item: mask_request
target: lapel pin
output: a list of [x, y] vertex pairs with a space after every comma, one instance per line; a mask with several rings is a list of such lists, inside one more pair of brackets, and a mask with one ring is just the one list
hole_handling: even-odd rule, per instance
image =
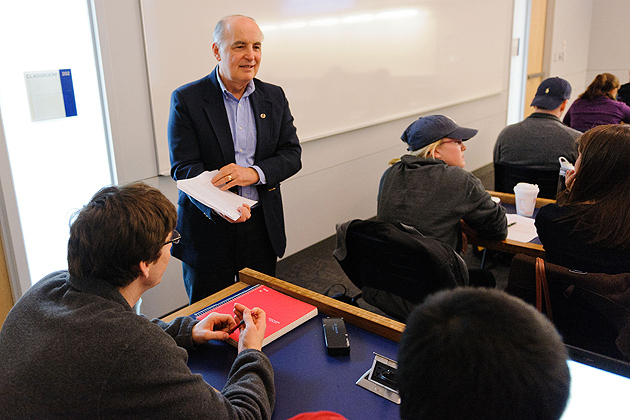
[[260, 116], [260, 118], [265, 119], [266, 118], [266, 114], [265, 113], [261, 113]]

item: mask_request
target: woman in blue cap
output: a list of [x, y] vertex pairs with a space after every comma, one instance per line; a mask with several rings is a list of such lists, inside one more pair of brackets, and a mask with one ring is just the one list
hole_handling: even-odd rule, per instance
[[476, 135], [479, 130], [461, 127], [450, 118], [442, 115], [432, 115], [415, 120], [406, 130], [400, 138], [409, 145], [409, 154], [404, 155], [385, 171], [380, 183], [378, 200], [377, 219], [391, 223], [403, 223], [414, 227], [424, 235], [440, 240], [448, 244], [457, 252], [461, 252], [463, 247], [461, 219], [480, 237], [493, 240], [504, 240], [507, 235], [507, 222], [504, 209], [492, 200], [479, 179], [469, 172], [463, 169], [465, 165], [464, 152], [466, 148], [464, 142]]

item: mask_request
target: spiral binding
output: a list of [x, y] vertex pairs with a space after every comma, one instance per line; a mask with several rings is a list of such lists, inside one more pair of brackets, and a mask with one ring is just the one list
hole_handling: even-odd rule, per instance
[[243, 295], [261, 286], [260, 284], [249, 286], [233, 294], [210, 305], [192, 314], [191, 317], [194, 319], [211, 311], [224, 304], [234, 300]]

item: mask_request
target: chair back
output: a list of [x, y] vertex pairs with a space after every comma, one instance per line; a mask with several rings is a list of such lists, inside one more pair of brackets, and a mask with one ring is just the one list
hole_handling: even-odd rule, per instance
[[[376, 220], [354, 220], [338, 226], [337, 233], [338, 249], [333, 254], [348, 277], [363, 293], [364, 300], [399, 320], [404, 320], [414, 306], [422, 302], [426, 296], [440, 290], [468, 284], [468, 271], [465, 263], [457, 253], [448, 245], [438, 240], [426, 237], [414, 229], [400, 224], [396, 225]], [[340, 246], [345, 246], [344, 252], [340, 252]]]
[[[618, 359], [630, 360], [630, 273], [613, 275], [598, 273], [584, 273], [546, 262], [545, 269], [549, 287], [551, 306], [553, 314], [553, 322], [567, 344]], [[535, 258], [518, 253], [512, 260], [508, 277], [508, 284], [505, 291], [535, 305]]]
[[559, 188], [559, 169], [542, 169], [503, 163], [494, 163], [494, 190], [500, 192], [509, 193], [513, 194], [515, 185], [520, 182], [524, 182], [538, 185], [539, 191], [538, 197], [551, 199], [555, 199]]

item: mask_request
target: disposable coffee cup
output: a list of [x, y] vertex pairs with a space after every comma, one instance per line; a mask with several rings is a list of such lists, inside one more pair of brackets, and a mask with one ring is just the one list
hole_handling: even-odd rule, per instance
[[516, 208], [517, 214], [526, 217], [532, 217], [534, 211], [536, 200], [539, 190], [538, 185], [526, 183], [518, 183], [514, 188]]

